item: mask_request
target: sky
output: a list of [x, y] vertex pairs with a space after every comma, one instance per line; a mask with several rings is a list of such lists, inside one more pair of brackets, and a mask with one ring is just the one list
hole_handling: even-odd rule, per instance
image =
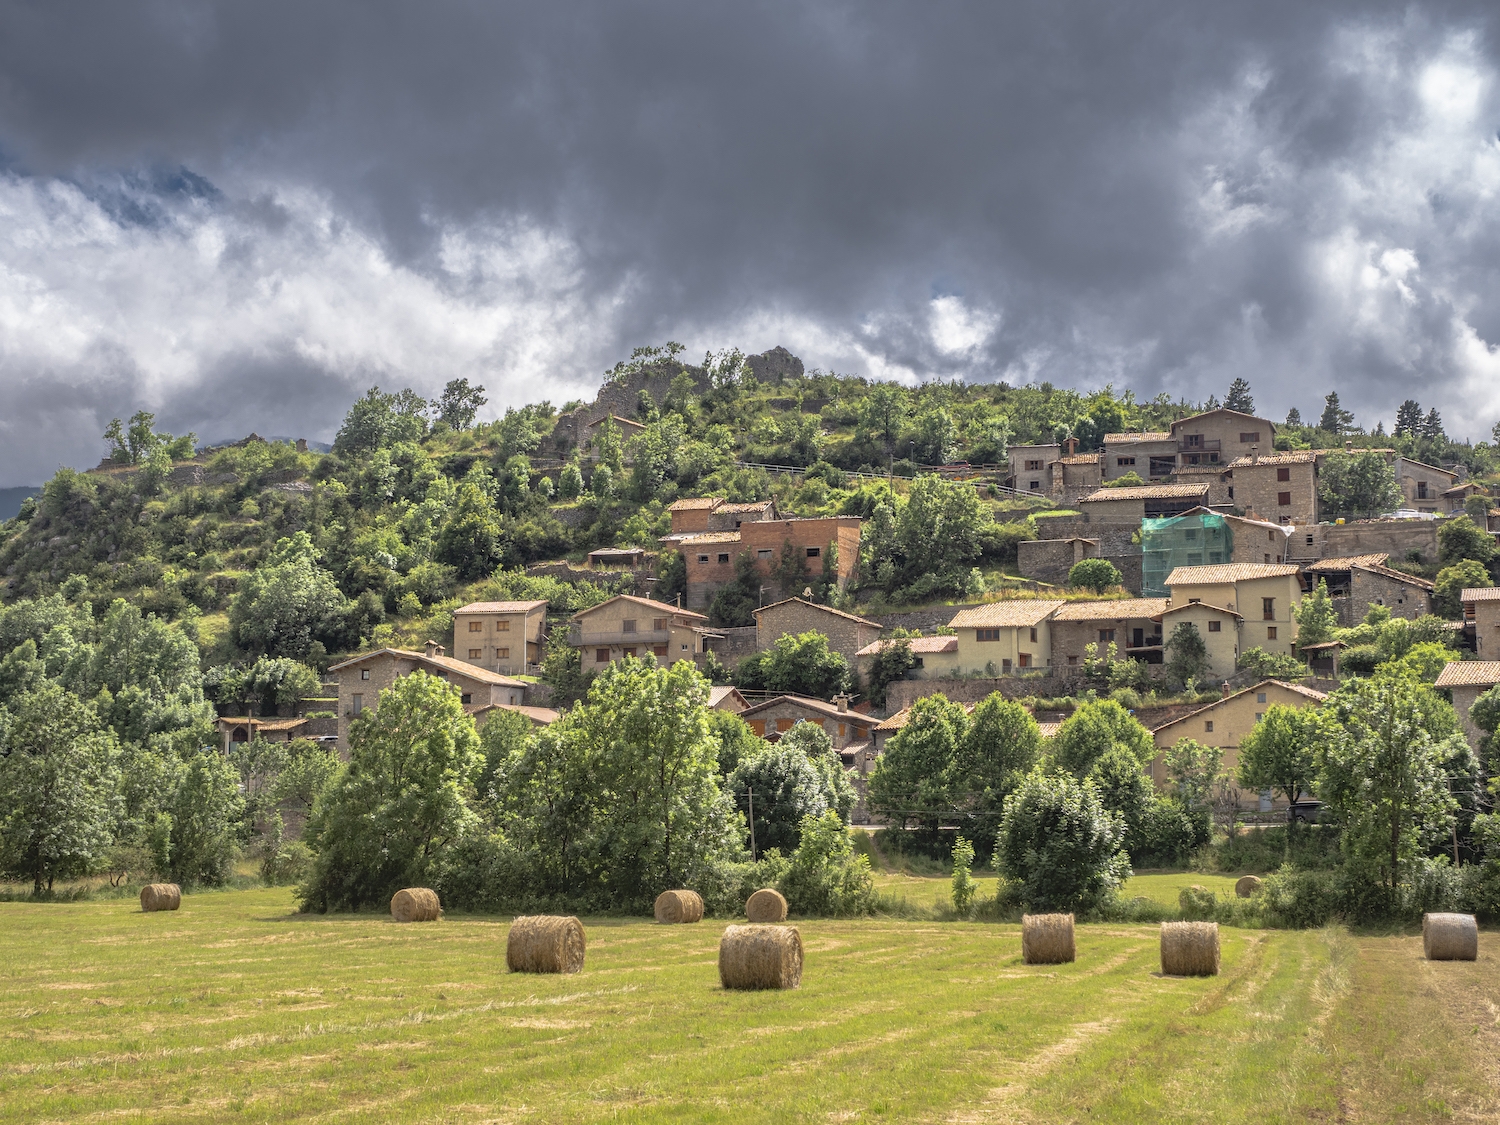
[[1263, 415], [1316, 414], [1331, 389], [1369, 427], [1408, 397], [1439, 410], [1451, 435], [1486, 439], [1500, 415], [1500, 17], [1494, 4], [1038, 2], [569, 3], [321, 2], [75, 4], [0, 2], [0, 486], [40, 483], [60, 466], [96, 463], [108, 419], [150, 409], [165, 430], [224, 441], [250, 432], [330, 441], [349, 403], [370, 384], [434, 395], [453, 377], [488, 387], [487, 417], [528, 401], [592, 398], [603, 372], [637, 345], [679, 340], [693, 359], [710, 349], [788, 347], [811, 367], [910, 383], [951, 378], [1123, 389], [1200, 400], [1245, 377]]

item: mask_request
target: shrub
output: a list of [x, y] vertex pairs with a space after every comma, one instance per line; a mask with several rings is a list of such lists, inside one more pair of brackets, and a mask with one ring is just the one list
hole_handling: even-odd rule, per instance
[[951, 895], [955, 911], [962, 917], [967, 917], [971, 909], [978, 887], [971, 873], [974, 856], [973, 846], [960, 835], [957, 840], [953, 852], [953, 869]]
[[1372, 675], [1376, 667], [1385, 660], [1385, 655], [1381, 648], [1375, 644], [1353, 646], [1343, 650], [1339, 656], [1340, 669], [1347, 674], [1366, 676]]
[[1174, 799], [1157, 797], [1152, 801], [1132, 842], [1131, 855], [1133, 865], [1138, 867], [1171, 866], [1184, 863], [1194, 851], [1209, 841], [1209, 820], [1206, 812], [1192, 814]]
[[1122, 819], [1105, 810], [1095, 785], [1061, 773], [1048, 775], [1036, 770], [1007, 799], [994, 861], [1001, 873], [1018, 884], [1018, 895], [1027, 908], [1076, 913], [1092, 909], [1113, 896], [1130, 871], [1128, 858], [1122, 849], [1125, 831]]
[[1218, 901], [1214, 892], [1198, 885], [1183, 887], [1179, 894], [1179, 908], [1184, 920], [1213, 920], [1216, 916]]
[[1325, 925], [1338, 911], [1339, 897], [1334, 876], [1331, 872], [1301, 870], [1285, 864], [1263, 880], [1260, 890], [1261, 907], [1268, 923], [1285, 928], [1311, 928]]
[[1268, 652], [1259, 646], [1243, 652], [1237, 660], [1237, 669], [1252, 671], [1257, 678], [1295, 679], [1306, 675], [1308, 670], [1301, 660], [1289, 654]]
[[1068, 574], [1067, 583], [1069, 587], [1089, 589], [1101, 594], [1112, 588], [1120, 586], [1123, 581], [1123, 576], [1117, 567], [1107, 559], [1099, 558], [1088, 558], [1079, 561], [1072, 566]]
[[789, 909], [806, 915], [847, 916], [870, 914], [874, 906], [875, 895], [868, 857], [855, 854], [844, 822], [832, 811], [817, 817], [805, 817], [799, 827], [801, 841], [778, 887], [788, 900]]

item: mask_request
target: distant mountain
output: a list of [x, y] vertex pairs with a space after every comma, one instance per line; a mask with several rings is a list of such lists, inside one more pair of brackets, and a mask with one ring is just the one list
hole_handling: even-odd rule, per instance
[[21, 486], [8, 488], [0, 488], [0, 520], [8, 520], [17, 515], [23, 502], [27, 497], [39, 495], [41, 491], [41, 486]]

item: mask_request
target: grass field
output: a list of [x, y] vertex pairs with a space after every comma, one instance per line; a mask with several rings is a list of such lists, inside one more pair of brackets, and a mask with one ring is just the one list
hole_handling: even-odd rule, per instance
[[1359, 938], [1341, 932], [1223, 931], [1223, 975], [1201, 981], [1158, 977], [1154, 926], [1080, 926], [1078, 963], [1050, 968], [1021, 965], [1017, 926], [880, 920], [801, 922], [807, 956], [803, 987], [792, 993], [725, 994], [717, 985], [716, 950], [722, 922], [672, 928], [625, 920], [590, 921], [587, 968], [575, 977], [516, 976], [504, 972], [505, 919], [453, 917], [435, 924], [398, 926], [379, 916], [298, 917], [287, 889], [191, 894], [179, 913], [143, 915], [129, 899], [62, 905], [0, 903], [4, 956], [0, 1064], [0, 1121], [803, 1121], [1060, 1122], [1493, 1121], [1500, 1112], [1497, 947], [1486, 933], [1478, 964], [1425, 964], [1417, 937]]

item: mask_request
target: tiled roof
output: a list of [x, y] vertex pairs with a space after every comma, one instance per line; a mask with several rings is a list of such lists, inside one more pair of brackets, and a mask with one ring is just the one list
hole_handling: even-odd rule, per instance
[[1235, 611], [1209, 603], [1198, 601], [1192, 601], [1169, 607], [1162, 612], [1162, 616], [1182, 612], [1196, 607], [1209, 610], [1229, 616], [1242, 619], [1242, 615]]
[[728, 513], [732, 514], [757, 511], [764, 511], [773, 505], [773, 501], [768, 499], [762, 501], [739, 503], [729, 503], [721, 504], [715, 511], [720, 514]]
[[[1458, 474], [1454, 471], [1447, 470], [1440, 467], [1421, 462], [1409, 457], [1401, 456], [1397, 460], [1405, 461], [1409, 464], [1417, 466], [1422, 469], [1442, 474], [1457, 480]], [[1357, 452], [1370, 452], [1368, 451], [1358, 450]]]
[[1167, 607], [1167, 598], [1129, 598], [1123, 599], [1069, 602], [1056, 611], [1053, 621], [1124, 620], [1138, 618], [1151, 618], [1164, 612]]
[[685, 498], [674, 501], [668, 508], [668, 512], [695, 510], [712, 510], [722, 503], [722, 498], [716, 497], [701, 497], [697, 498]]
[[682, 546], [737, 542], [741, 541], [741, 534], [737, 531], [688, 533], [676, 537]]
[[1275, 686], [1302, 696], [1315, 703], [1325, 702], [1328, 698], [1328, 694], [1299, 684], [1273, 679], [1269, 679], [1222, 698], [1152, 729], [1152, 735], [1209, 712], [1248, 693], [1262, 691], [1268, 686]]
[[631, 595], [616, 595], [597, 605], [574, 614], [572, 620], [578, 620], [618, 601], [626, 601], [664, 615], [692, 618], [704, 621], [708, 620], [705, 615], [664, 603]]
[[1303, 569], [1313, 573], [1346, 571], [1355, 566], [1382, 566], [1389, 560], [1389, 554], [1384, 552], [1363, 555], [1326, 558], [1304, 565]]
[[[907, 639], [911, 652], [915, 654], [937, 654], [957, 651], [957, 637], [949, 635], [941, 636], [921, 636]], [[900, 643], [897, 639], [887, 638], [873, 642], [858, 651], [855, 656], [875, 656], [889, 646]]]
[[801, 598], [793, 597], [762, 607], [752, 612], [757, 616], [762, 613], [777, 607], [793, 604], [799, 604], [807, 608], [821, 612], [834, 615], [858, 624], [879, 628], [879, 623], [827, 606], [809, 602]]
[[1382, 565], [1360, 564], [1355, 568], [1377, 574], [1390, 579], [1430, 591], [1435, 590], [1435, 584], [1429, 580], [1400, 571], [1390, 567]]
[[1433, 686], [1440, 688], [1459, 686], [1471, 686], [1488, 687], [1500, 683], [1500, 661], [1452, 661], [1445, 665]]
[[497, 674], [481, 667], [446, 656], [429, 656], [425, 653], [389, 648], [382, 648], [371, 652], [359, 654], [329, 667], [330, 672], [357, 665], [382, 656], [411, 660], [448, 671], [454, 671], [478, 682], [525, 689], [526, 685], [524, 681]]
[[750, 704], [736, 687], [727, 685], [711, 686], [709, 695], [708, 706], [714, 709], [721, 709], [721, 705], [728, 699], [735, 699], [742, 706], [738, 709], [742, 710]]
[[1228, 464], [1228, 468], [1233, 469], [1268, 465], [1273, 466], [1282, 465], [1315, 463], [1319, 455], [1319, 451], [1305, 450], [1303, 451], [1282, 451], [1261, 455], [1256, 458], [1246, 456], [1238, 458]]
[[1443, 495], [1448, 495], [1470, 491], [1483, 491], [1483, 487], [1472, 481], [1466, 481], [1444, 491]]
[[1462, 591], [1461, 602], [1465, 603], [1500, 600], [1500, 587], [1490, 587], [1488, 588], [1467, 588]]
[[309, 720], [305, 717], [284, 719], [267, 719], [229, 716], [231, 717], [218, 717], [217, 722], [230, 727], [247, 726], [253, 724], [255, 730], [264, 731], [280, 731], [297, 729], [307, 724]]
[[1050, 721], [1046, 722], [1038, 722], [1038, 728], [1043, 738], [1051, 738], [1056, 736], [1063, 725], [1063, 721]]
[[755, 704], [740, 713], [741, 718], [748, 720], [754, 717], [755, 713], [778, 706], [794, 705], [827, 717], [865, 727], [874, 726], [873, 720], [869, 716], [850, 710], [841, 712], [835, 704], [812, 698], [789, 694], [784, 694]]
[[1231, 563], [1227, 564], [1176, 567], [1166, 578], [1165, 583], [1168, 587], [1176, 585], [1199, 585], [1229, 583], [1297, 574], [1300, 568], [1291, 564]]
[[1106, 434], [1103, 439], [1105, 444], [1123, 444], [1147, 442], [1166, 442], [1171, 440], [1171, 434], [1167, 432], [1125, 432]]
[[1034, 627], [1065, 603], [1059, 600], [1021, 600], [1017, 599], [997, 602], [962, 610], [948, 623], [952, 628], [1001, 627]]
[[524, 715], [537, 725], [546, 726], [556, 721], [560, 716], [560, 712], [549, 708], [525, 705], [497, 704], [490, 704], [475, 709], [473, 713], [477, 715], [493, 710], [504, 710]]
[[1267, 425], [1273, 434], [1275, 430], [1275, 424], [1266, 419], [1221, 407], [1177, 420], [1171, 424], [1171, 429], [1174, 434], [1178, 427], [1186, 425], [1191, 422], [1217, 414], [1227, 414]]
[[1209, 484], [1166, 484], [1164, 485], [1133, 486], [1102, 488], [1083, 498], [1084, 503], [1094, 502], [1161, 499], [1182, 499], [1201, 498], [1209, 489]]
[[470, 613], [526, 613], [541, 607], [545, 607], [548, 603], [546, 599], [525, 601], [503, 601], [470, 603], [455, 610], [455, 614]]
[[1058, 463], [1070, 466], [1082, 466], [1093, 465], [1097, 466], [1099, 463], [1099, 454], [1076, 454], [1078, 455], [1065, 456], [1058, 459]]

